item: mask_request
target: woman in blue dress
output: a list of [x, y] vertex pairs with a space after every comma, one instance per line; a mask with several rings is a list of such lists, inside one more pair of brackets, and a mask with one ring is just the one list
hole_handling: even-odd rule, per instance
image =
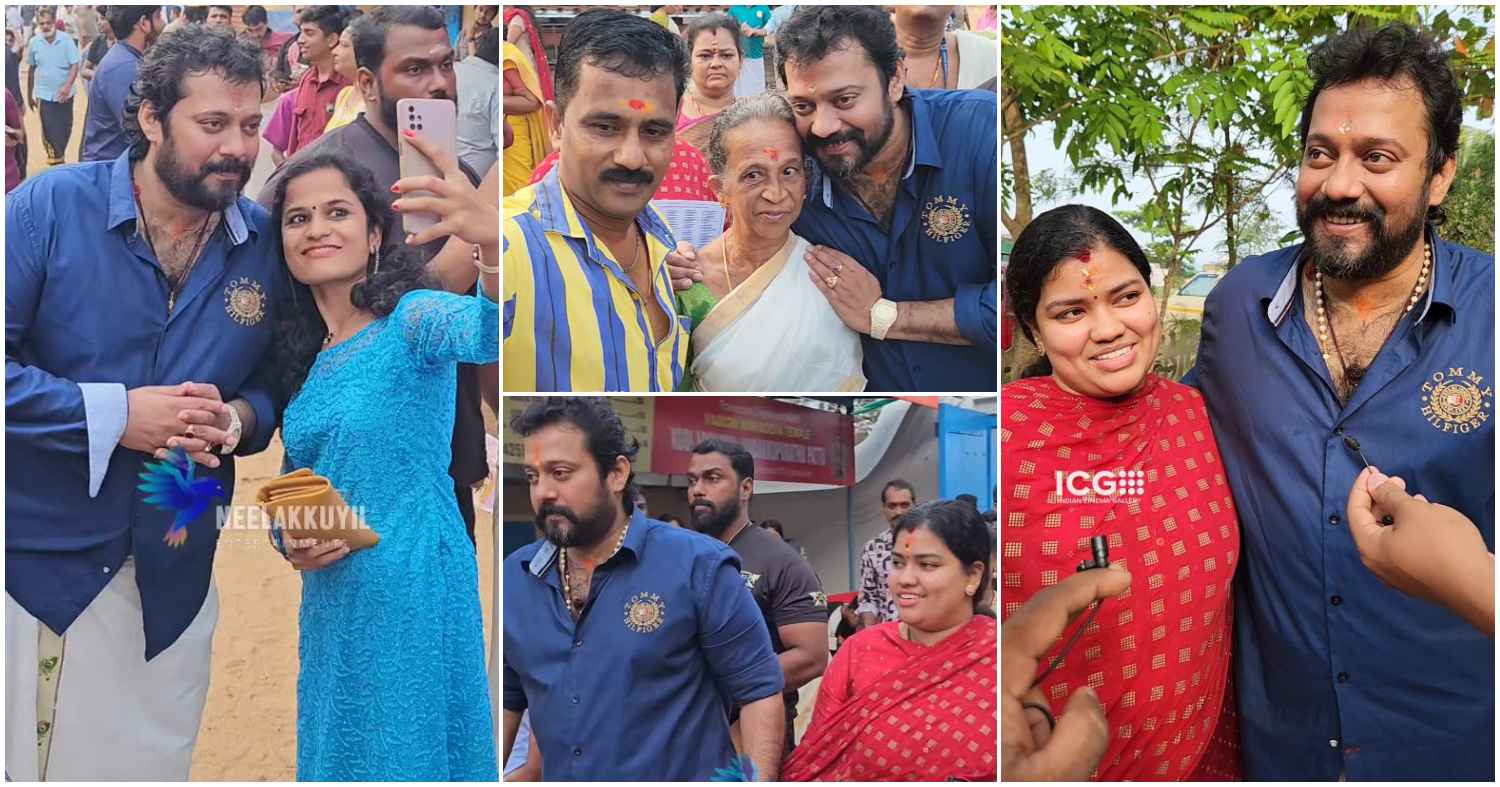
[[319, 781], [498, 781], [498, 767], [487, 677], [476, 556], [453, 496], [449, 468], [458, 363], [493, 364], [500, 356], [494, 267], [498, 261], [498, 223], [492, 207], [486, 226], [483, 203], [461, 175], [434, 186], [439, 197], [404, 201], [439, 211], [444, 221], [433, 233], [454, 232], [476, 246], [476, 264], [483, 265], [482, 298], [438, 292], [420, 260], [390, 239], [395, 226], [368, 170], [347, 158], [324, 153], [293, 163], [279, 183], [273, 209], [290, 277], [278, 335], [278, 372], [287, 402], [282, 427], [289, 465], [324, 475], [381, 538], [378, 546], [352, 553], [339, 541], [288, 542], [285, 551], [304, 579], [300, 624], [297, 738], [297, 779]]

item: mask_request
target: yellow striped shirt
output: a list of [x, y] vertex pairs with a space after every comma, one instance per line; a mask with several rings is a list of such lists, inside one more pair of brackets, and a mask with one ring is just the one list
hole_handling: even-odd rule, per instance
[[674, 295], [664, 258], [676, 244], [667, 223], [649, 204], [636, 220], [647, 238], [647, 259], [654, 298], [670, 318], [668, 334], [652, 341], [644, 300], [605, 246], [597, 244], [561, 187], [556, 166], [542, 180], [505, 198], [503, 210], [503, 390], [510, 393], [537, 392], [673, 391], [683, 375], [689, 347], [689, 318], [677, 316]]

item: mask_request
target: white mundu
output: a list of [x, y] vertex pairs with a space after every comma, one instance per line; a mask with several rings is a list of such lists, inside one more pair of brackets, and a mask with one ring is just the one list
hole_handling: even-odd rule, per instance
[[143, 618], [133, 559], [128, 560], [61, 638], [51, 632], [7, 594], [5, 616], [6, 777], [14, 781], [186, 781], [208, 693], [213, 633], [220, 608], [212, 579], [202, 608], [178, 640], [147, 663]]

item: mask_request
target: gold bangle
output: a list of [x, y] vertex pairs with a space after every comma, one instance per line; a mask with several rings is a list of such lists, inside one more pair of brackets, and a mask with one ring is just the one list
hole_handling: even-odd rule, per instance
[[497, 274], [501, 271], [499, 266], [487, 266], [482, 263], [481, 254], [481, 247], [476, 244], [473, 248], [472, 256], [475, 267], [483, 273], [488, 274]]

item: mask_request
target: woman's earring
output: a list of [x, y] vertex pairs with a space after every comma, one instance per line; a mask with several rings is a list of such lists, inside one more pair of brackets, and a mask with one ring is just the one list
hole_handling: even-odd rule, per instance
[[1037, 348], [1039, 355], [1045, 355], [1046, 352], [1045, 347], [1038, 343]]
[[966, 589], [966, 595], [971, 596], [975, 595], [977, 588], [971, 586]]
[[380, 248], [378, 246], [373, 249], [375, 260], [374, 269], [372, 273], [372, 277], [378, 274], [380, 265]]

